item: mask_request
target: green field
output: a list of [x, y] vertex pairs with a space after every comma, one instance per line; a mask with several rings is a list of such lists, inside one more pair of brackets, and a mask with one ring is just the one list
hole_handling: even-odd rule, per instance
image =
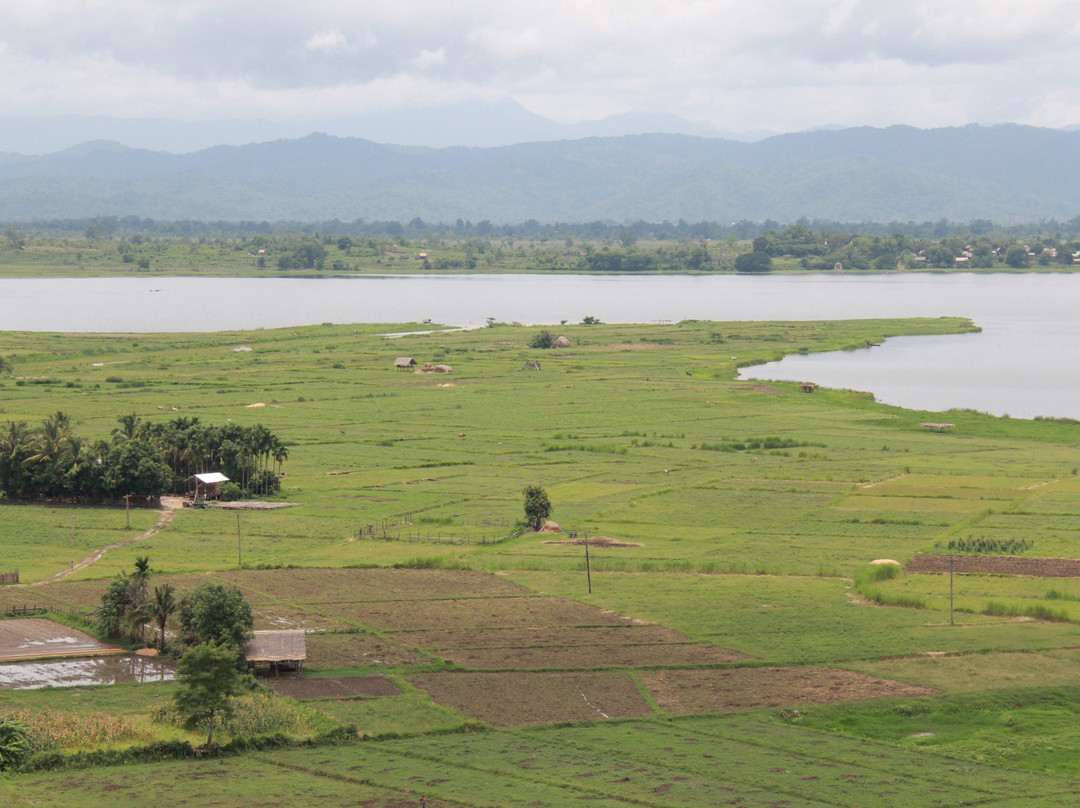
[[[148, 555], [156, 577], [186, 591], [203, 579], [237, 583], [256, 611], [257, 627], [300, 626], [310, 629], [308, 679], [383, 675], [399, 695], [318, 697], [302, 707], [369, 737], [369, 741], [190, 761], [10, 775], [0, 783], [5, 805], [66, 805], [115, 803], [117, 794], [166, 796], [172, 802], [278, 804], [282, 790], [329, 805], [414, 805], [422, 792], [432, 806], [615, 804], [973, 805], [1068, 804], [1075, 784], [1073, 717], [1080, 629], [1080, 587], [1074, 579], [1005, 575], [956, 575], [950, 625], [948, 574], [903, 574], [876, 582], [862, 575], [870, 561], [939, 553], [956, 539], [1025, 540], [1024, 558], [1080, 558], [1080, 426], [1064, 420], [1026, 421], [963, 411], [923, 413], [877, 404], [868, 393], [737, 381], [736, 369], [796, 351], [854, 348], [895, 335], [956, 332], [971, 324], [946, 320], [563, 326], [572, 347], [545, 351], [526, 347], [537, 330], [507, 325], [387, 338], [416, 324], [324, 326], [212, 334], [124, 335], [1, 334], [0, 352], [15, 368], [0, 378], [0, 420], [36, 422], [61, 409], [88, 439], [106, 438], [122, 414], [153, 422], [196, 417], [203, 423], [263, 424], [289, 446], [278, 511], [176, 510], [169, 524], [52, 584], [0, 588], [0, 606], [39, 605], [87, 616], [111, 577]], [[24, 584], [47, 579], [99, 548], [133, 539], [158, 524], [158, 510], [105, 508], [0, 502], [0, 572], [19, 569]], [[829, 669], [931, 688], [937, 695], [868, 701], [795, 690], [758, 709], [718, 706], [703, 716], [675, 712], [658, 676], [719, 676], [769, 667], [798, 673]], [[457, 684], [519, 676], [521, 699], [542, 699], [547, 682], [581, 682], [581, 698], [601, 714], [608, 699], [634, 717], [582, 721], [581, 706], [550, 704], [551, 726], [505, 728], [480, 706], [449, 706], [429, 683]], [[79, 690], [95, 710], [123, 715], [161, 740], [179, 731], [149, 721], [150, 709], [172, 692], [169, 684]], [[545, 487], [564, 533], [540, 536], [520, 529], [524, 485]], [[0, 695], [0, 709], [62, 708], [62, 690]], [[394, 369], [398, 356], [453, 366], [450, 374], [421, 374]], [[920, 422], [954, 422], [948, 433], [927, 432]], [[571, 530], [596, 542], [564, 545]], [[541, 373], [520, 369], [542, 358]]]

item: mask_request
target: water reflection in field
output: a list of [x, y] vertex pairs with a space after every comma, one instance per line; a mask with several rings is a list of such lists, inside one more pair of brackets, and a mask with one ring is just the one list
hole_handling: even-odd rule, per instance
[[120, 683], [169, 681], [175, 677], [173, 666], [159, 659], [130, 655], [12, 663], [0, 665], [0, 690], [36, 689], [46, 687], [58, 687], [104, 685]]

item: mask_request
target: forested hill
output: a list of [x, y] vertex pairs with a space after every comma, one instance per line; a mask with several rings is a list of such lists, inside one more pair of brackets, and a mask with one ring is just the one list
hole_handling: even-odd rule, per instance
[[222, 146], [182, 155], [131, 149], [110, 142], [92, 142], [46, 156], [0, 155], [0, 221], [113, 214], [170, 219], [280, 220], [391, 219], [523, 221], [657, 220], [720, 221], [814, 218], [854, 221], [992, 220], [1000, 223], [1080, 216], [1080, 133], [1010, 125], [923, 130], [908, 127], [864, 128], [783, 135], [752, 143], [677, 135], [644, 135], [524, 144], [494, 148], [433, 148], [405, 147], [321, 135], [242, 146]]

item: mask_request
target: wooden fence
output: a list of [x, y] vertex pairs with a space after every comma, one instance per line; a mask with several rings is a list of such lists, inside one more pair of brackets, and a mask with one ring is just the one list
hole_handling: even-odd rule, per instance
[[19, 572], [17, 569], [13, 571], [0, 573], [0, 584], [19, 583]]
[[33, 615], [45, 614], [49, 612], [49, 607], [29, 606], [24, 605], [20, 607], [14, 606], [8, 608], [4, 614], [11, 617]]
[[418, 528], [407, 518], [397, 521], [384, 520], [380, 523], [358, 526], [354, 536], [359, 539], [444, 544], [492, 544], [502, 542], [509, 538], [509, 530], [513, 525], [508, 519], [474, 520], [472, 526], [492, 529], [503, 528], [508, 529], [501, 532], [488, 533], [468, 530], [469, 520], [463, 520], [463, 526], [448, 526], [434, 529]]

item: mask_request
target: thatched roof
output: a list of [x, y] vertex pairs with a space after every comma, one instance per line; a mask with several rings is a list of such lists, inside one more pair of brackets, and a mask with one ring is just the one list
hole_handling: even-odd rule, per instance
[[411, 357], [399, 357], [394, 360], [394, 365], [399, 368], [410, 367], [414, 366], [416, 363], [415, 359]]
[[306, 659], [306, 633], [302, 630], [266, 630], [254, 632], [254, 637], [243, 645], [243, 654], [249, 662], [273, 662], [302, 661]]

